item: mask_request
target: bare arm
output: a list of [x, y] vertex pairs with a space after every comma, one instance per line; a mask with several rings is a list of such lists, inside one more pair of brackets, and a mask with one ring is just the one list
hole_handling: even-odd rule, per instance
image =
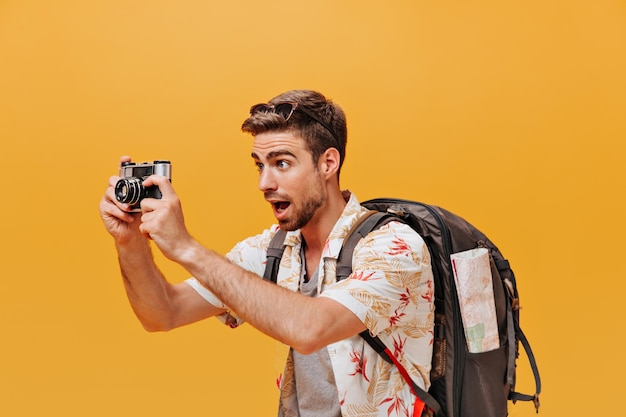
[[[100, 203], [100, 213], [106, 229], [114, 237], [127, 296], [136, 315], [145, 328], [150, 331], [165, 330], [180, 326], [217, 314], [222, 311], [208, 303], [186, 284], [171, 285], [158, 269], [153, 260], [148, 238], [140, 230], [140, 214], [127, 212], [128, 206], [120, 203], [115, 199], [114, 188], [119, 177], [110, 177], [109, 185]], [[123, 156], [122, 161], [131, 159]]]
[[183, 283], [173, 285], [168, 282], [154, 263], [149, 245], [145, 238], [122, 245], [116, 245], [126, 293], [135, 314], [146, 330], [151, 331], [165, 331], [198, 321], [222, 312], [222, 310], [211, 305], [187, 284]]
[[338, 302], [325, 298], [313, 298], [286, 289], [262, 279], [258, 276], [240, 268], [214, 252], [199, 245], [194, 245], [177, 261], [185, 268], [242, 318], [257, 329], [305, 354], [314, 352], [329, 344], [352, 336], [364, 330], [365, 326], [352, 312]]
[[139, 230], [154, 241], [165, 256], [182, 266], [242, 318], [259, 330], [303, 353], [311, 353], [329, 344], [354, 335], [365, 329], [361, 321], [348, 309], [336, 301], [324, 298], [313, 298], [287, 290], [264, 280], [255, 274], [247, 271], [233, 264], [224, 257], [202, 246], [190, 236], [184, 225], [180, 203], [169, 182], [165, 178], [153, 176], [146, 181], [145, 185], [158, 185], [164, 197], [158, 200], [147, 199], [142, 202], [143, 213]]

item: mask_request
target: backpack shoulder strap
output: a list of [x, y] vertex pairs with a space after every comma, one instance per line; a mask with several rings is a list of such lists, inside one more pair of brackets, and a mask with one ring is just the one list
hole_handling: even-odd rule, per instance
[[399, 217], [390, 213], [382, 212], [374, 210], [370, 210], [360, 218], [352, 227], [345, 238], [340, 252], [338, 256], [336, 271], [337, 281], [345, 279], [352, 273], [352, 257], [355, 247], [362, 238], [366, 236], [372, 231], [391, 221], [403, 221]]
[[[352, 270], [351, 264], [353, 251], [360, 239], [364, 237], [370, 232], [385, 223], [392, 220], [397, 219], [397, 217], [391, 214], [370, 210], [358, 220], [348, 233], [346, 237], [338, 258], [337, 269], [337, 280], [345, 279], [349, 276]], [[286, 235], [285, 230], [279, 229], [272, 238], [267, 249], [266, 265], [263, 278], [272, 282], [276, 283], [280, 263], [285, 247], [284, 242]]]
[[360, 335], [384, 360], [396, 366], [405, 380], [409, 385], [414, 395], [418, 398], [432, 410], [433, 414], [437, 416], [441, 411], [441, 407], [437, 400], [429, 393], [416, 384], [402, 365], [394, 356], [387, 346], [376, 336], [372, 336], [368, 329], [360, 333]]
[[277, 282], [277, 276], [281, 259], [285, 249], [284, 241], [286, 236], [286, 232], [280, 228], [272, 238], [268, 247], [267, 252], [266, 265], [263, 277], [265, 279], [275, 283]]

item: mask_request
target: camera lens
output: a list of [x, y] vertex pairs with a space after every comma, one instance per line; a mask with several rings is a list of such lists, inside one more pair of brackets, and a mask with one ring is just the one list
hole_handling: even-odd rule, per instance
[[144, 196], [146, 188], [142, 184], [142, 180], [138, 178], [123, 178], [118, 181], [115, 187], [115, 191], [116, 199], [121, 203], [127, 203], [132, 206], [136, 206], [141, 200]]

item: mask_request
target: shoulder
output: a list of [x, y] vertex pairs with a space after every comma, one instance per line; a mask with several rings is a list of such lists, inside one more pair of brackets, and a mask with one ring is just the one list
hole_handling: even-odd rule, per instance
[[357, 245], [354, 252], [353, 267], [358, 270], [365, 265], [373, 266], [372, 264], [386, 265], [387, 268], [392, 267], [416, 269], [421, 270], [424, 265], [430, 265], [430, 255], [423, 239], [417, 232], [408, 225], [400, 221], [391, 221], [363, 237]]
[[369, 245], [384, 245], [395, 241], [402, 240], [413, 245], [421, 248], [424, 243], [423, 238], [412, 228], [404, 222], [392, 220], [367, 234], [361, 241], [362, 244]]

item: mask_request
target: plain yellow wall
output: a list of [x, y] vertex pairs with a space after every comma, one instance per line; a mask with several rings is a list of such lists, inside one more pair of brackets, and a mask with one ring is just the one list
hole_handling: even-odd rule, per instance
[[[251, 139], [238, 131], [250, 105], [292, 88], [318, 89], [344, 106], [349, 121], [349, 148], [341, 182], [362, 200], [382, 196], [402, 197], [442, 205], [466, 217], [493, 238], [515, 267], [522, 304], [522, 324], [532, 343], [544, 378], [542, 416], [612, 415], [621, 411], [625, 365], [620, 341], [623, 337], [624, 249], [624, 150], [626, 99], [626, 4], [623, 0], [433, 1], [208, 1], [192, 0], [78, 1], [0, 0], [0, 121], [2, 196], [0, 207], [0, 416], [273, 416], [278, 393], [274, 384], [284, 349], [249, 327], [232, 331], [212, 320], [165, 334], [146, 334], [133, 316], [124, 295], [112, 242], [102, 226], [96, 208], [122, 153], [139, 160], [172, 159], [174, 184], [183, 201], [188, 226], [199, 240], [223, 254], [237, 241], [268, 226], [273, 219], [256, 186], [256, 172], [249, 156]], [[157, 256], [157, 261], [174, 282], [188, 277], [185, 271]], [[524, 357], [519, 362], [519, 390], [533, 390]], [[529, 403], [510, 407], [510, 416], [535, 415]]]

